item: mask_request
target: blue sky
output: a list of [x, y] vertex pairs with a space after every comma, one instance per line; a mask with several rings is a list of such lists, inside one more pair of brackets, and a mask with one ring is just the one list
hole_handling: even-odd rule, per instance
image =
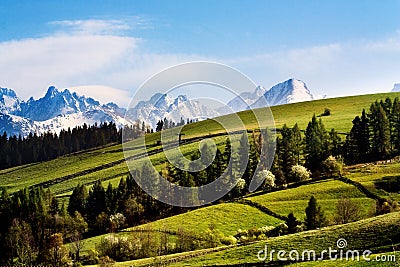
[[101, 85], [116, 88], [116, 90], [105, 87], [101, 90], [76, 88], [105, 102], [109, 99], [123, 105], [135, 89], [150, 76], [168, 66], [193, 60], [207, 60], [220, 62], [235, 67], [253, 79], [255, 83], [268, 87], [292, 77], [303, 80], [315, 95], [335, 96], [388, 91], [400, 80], [400, 1], [212, 1], [12, 1], [2, 0], [0, 4], [0, 80], [0, 86], [14, 88], [24, 99], [31, 95], [40, 97], [49, 85], [55, 85], [60, 88], [93, 85]]

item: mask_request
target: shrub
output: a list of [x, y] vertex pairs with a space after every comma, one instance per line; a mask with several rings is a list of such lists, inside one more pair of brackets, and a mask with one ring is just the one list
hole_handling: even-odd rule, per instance
[[97, 248], [99, 252], [100, 255], [104, 257], [107, 256], [111, 257], [116, 260], [121, 261], [128, 260], [135, 256], [134, 253], [134, 247], [131, 241], [126, 237], [117, 237], [113, 234], [104, 237], [100, 243]]
[[311, 179], [310, 178], [310, 171], [305, 168], [304, 166], [298, 165], [293, 165], [291, 169], [290, 174], [294, 182], [299, 182]]
[[329, 108], [325, 108], [323, 114], [322, 112], [321, 116], [330, 116], [331, 114], [331, 110]]
[[267, 170], [261, 170], [263, 171], [259, 171], [256, 175], [256, 179], [259, 181], [263, 181], [262, 184], [262, 189], [267, 190], [271, 190], [274, 186], [275, 188], [275, 175], [271, 172]]
[[339, 176], [342, 171], [343, 164], [341, 159], [337, 160], [334, 156], [330, 156], [322, 162], [322, 169], [324, 174], [329, 177]]
[[103, 256], [105, 257], [101, 257], [98, 262], [100, 267], [110, 267], [115, 265], [115, 261], [107, 256]]
[[361, 209], [359, 205], [351, 200], [352, 199], [342, 197], [338, 202], [336, 208], [336, 213], [335, 222], [338, 224], [343, 224], [356, 221], [361, 218]]

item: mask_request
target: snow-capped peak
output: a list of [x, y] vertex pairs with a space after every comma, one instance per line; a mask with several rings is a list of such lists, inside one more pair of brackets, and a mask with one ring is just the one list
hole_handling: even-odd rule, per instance
[[278, 105], [297, 102], [313, 100], [314, 98], [304, 82], [300, 80], [294, 79], [292, 78], [284, 82], [278, 84], [272, 87], [268, 90], [261, 86], [257, 86], [253, 92], [245, 92], [236, 97], [228, 102], [227, 106], [234, 111], [238, 111], [245, 110], [250, 108], [256, 108], [261, 107]]
[[13, 89], [4, 88], [0, 87], [0, 99], [4, 97], [4, 96], [8, 96], [14, 98], [18, 97], [17, 96], [15, 92], [16, 91], [11, 90]]
[[157, 93], [146, 101], [141, 101], [134, 107], [127, 111], [127, 117], [133, 120], [145, 121], [148, 124], [155, 128], [158, 121], [165, 118], [177, 123], [182, 119], [186, 121], [188, 119], [199, 119], [218, 116], [220, 114], [202, 105], [197, 101], [190, 100], [186, 95], [178, 95], [175, 99], [166, 94]]
[[56, 87], [54, 86], [50, 86], [47, 91], [44, 98], [50, 98], [54, 97], [60, 93]]
[[308, 101], [315, 99], [304, 82], [300, 80], [292, 78], [282, 83], [280, 83], [274, 86], [263, 95], [271, 106], [297, 102]]

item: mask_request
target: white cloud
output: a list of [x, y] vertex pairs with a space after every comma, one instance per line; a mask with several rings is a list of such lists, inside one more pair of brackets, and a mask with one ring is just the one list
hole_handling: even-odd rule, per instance
[[77, 35], [121, 35], [130, 30], [137, 29], [146, 29], [151, 27], [149, 20], [143, 18], [138, 16], [132, 16], [128, 17], [124, 17], [123, 19], [112, 19], [108, 20], [100, 19], [74, 20], [67, 20], [53, 21], [48, 24], [57, 27], [56, 33], [65, 33]]
[[117, 89], [112, 87], [100, 85], [87, 85], [83, 86], [68, 87], [71, 92], [75, 92], [79, 95], [83, 95], [87, 97], [92, 97], [104, 104], [111, 102], [115, 103], [119, 103], [123, 107], [127, 107], [132, 96], [131, 93], [125, 90]]
[[[83, 93], [104, 102], [109, 99], [123, 106], [127, 104], [126, 98], [130, 95], [147, 79], [156, 73], [172, 65], [193, 60], [209, 60], [231, 65], [246, 74], [258, 84], [268, 87], [292, 77], [302, 79], [315, 94], [333, 96], [370, 93], [378, 91], [390, 90], [394, 82], [400, 82], [400, 45], [400, 32], [383, 40], [348, 43], [344, 42], [296, 49], [294, 48], [257, 55], [251, 55], [251, 51], [247, 51], [235, 58], [214, 58], [193, 54], [161, 54], [145, 50], [148, 40], [124, 35], [136, 27], [149, 27], [148, 22], [135, 17], [130, 20], [95, 20], [59, 21], [50, 23], [57, 28], [54, 33], [46, 37], [0, 42], [0, 86], [12, 88], [23, 98], [43, 96], [48, 85], [54, 85], [61, 89], [75, 87]], [[93, 84], [107, 86], [102, 89], [84, 86]], [[160, 85], [159, 91], [168, 90]], [[119, 89], [113, 91], [110, 87]]]
[[98, 36], [94, 35], [90, 36], [60, 35], [62, 36], [52, 36], [34, 39], [27, 39], [0, 43], [1, 62], [0, 67], [1, 82], [3, 86], [15, 88], [20, 93], [22, 97], [28, 97], [33, 94], [36, 97], [42, 95], [46, 87], [53, 84], [61, 87], [65, 87], [74, 84], [91, 84], [96, 83], [99, 78], [102, 79], [113, 66], [118, 66], [127, 53], [137, 48], [138, 39], [129, 37], [107, 36]]
[[311, 47], [299, 49], [293, 49], [281, 51], [250, 57], [231, 59], [229, 63], [235, 65], [250, 75], [256, 83], [268, 87], [292, 77], [305, 81], [309, 88], [317, 95], [322, 95], [327, 94], [331, 97], [336, 96], [353, 95], [388, 91], [393, 87], [393, 83], [400, 81], [400, 55], [399, 44], [393, 36], [384, 40], [377, 42], [366, 41], [355, 43], [345, 42]]

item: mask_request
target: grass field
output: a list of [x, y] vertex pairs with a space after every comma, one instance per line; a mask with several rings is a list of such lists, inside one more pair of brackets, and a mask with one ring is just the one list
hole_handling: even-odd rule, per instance
[[[266, 214], [253, 207], [247, 205], [236, 203], [222, 203], [215, 205], [201, 208], [171, 217], [163, 219], [143, 225], [126, 229], [126, 231], [130, 231], [138, 229], [167, 230], [175, 232], [181, 229], [199, 234], [211, 226], [220, 231], [226, 236], [233, 235], [237, 232], [238, 229], [248, 229], [254, 227], [259, 227], [269, 225], [274, 226], [282, 221]], [[102, 235], [86, 239], [84, 248], [84, 252], [90, 249], [94, 249], [105, 235]], [[124, 232], [116, 235], [130, 235]]]
[[[324, 212], [329, 222], [333, 224], [337, 202], [342, 197], [350, 198], [361, 207], [361, 218], [366, 218], [370, 216], [376, 200], [369, 199], [355, 187], [337, 180], [329, 179], [314, 182], [294, 188], [252, 196], [245, 198], [266, 207], [276, 213], [286, 216], [292, 211], [299, 220], [303, 221], [305, 216], [305, 209], [312, 194], [316, 197]], [[131, 230], [143, 228], [147, 228], [155, 230], [166, 229], [176, 231], [180, 228], [187, 230], [193, 230], [198, 233], [204, 230], [211, 225], [226, 235], [234, 235], [238, 229], [248, 229], [254, 226], [276, 225], [282, 221], [266, 214], [251, 206], [237, 203], [223, 203], [221, 204], [201, 208], [182, 214], [160, 220], [126, 230]], [[382, 171], [371, 175], [377, 179], [386, 173], [392, 173], [398, 169], [399, 165], [398, 162], [390, 165], [375, 166], [374, 168]], [[99, 236], [87, 239], [85, 247], [85, 250], [95, 248], [103, 236]], [[362, 169], [358, 172], [355, 171], [351, 173], [353, 180], [366, 179]], [[390, 172], [390, 166], [394, 168]], [[126, 233], [122, 233], [119, 235], [126, 235]]]
[[[294, 249], [299, 251], [308, 250], [314, 250], [319, 256], [322, 250], [331, 248], [337, 250], [336, 243], [338, 239], [343, 238], [347, 241], [347, 245], [344, 250], [356, 250], [363, 251], [368, 249], [376, 253], [382, 249], [391, 250], [391, 246], [395, 240], [400, 241], [400, 213], [398, 212], [343, 225], [327, 227], [320, 230], [315, 230], [289, 235], [271, 238], [266, 241], [259, 242], [242, 247], [232, 248], [224, 251], [212, 253], [170, 265], [171, 266], [203, 266], [219, 264], [232, 264], [255, 263], [259, 262], [257, 255], [258, 251], [268, 246], [268, 250], [284, 250], [288, 252]], [[276, 252], [273, 257], [276, 261]], [[322, 266], [317, 263], [313, 266]]]
[[329, 220], [333, 218], [338, 200], [342, 197], [350, 198], [362, 207], [362, 212], [364, 217], [367, 216], [375, 201], [365, 197], [365, 195], [355, 188], [355, 187], [336, 180], [323, 180], [294, 188], [270, 193], [258, 196], [247, 198], [252, 201], [260, 204], [281, 215], [286, 216], [292, 211], [298, 219], [304, 219], [305, 213], [305, 209], [311, 196], [315, 196]]
[[[66, 156], [50, 161], [26, 165], [0, 171], [0, 185], [14, 192], [22, 188], [44, 183], [54, 192], [60, 196], [67, 196], [78, 183], [89, 185], [99, 179], [106, 185], [110, 183], [117, 185], [121, 177], [127, 176], [128, 170], [124, 157], [122, 145], [111, 145], [104, 147]], [[217, 264], [257, 262], [255, 253], [266, 244], [274, 248], [292, 249], [314, 248], [319, 249], [334, 244], [339, 237], [346, 238], [352, 248], [371, 248], [380, 253], [379, 247], [389, 245], [389, 235], [400, 240], [399, 233], [400, 213], [395, 213], [346, 225], [325, 228], [320, 231], [312, 231], [286, 236], [271, 238], [267, 241], [217, 252], [191, 259], [180, 263], [175, 266], [199, 266]], [[362, 208], [363, 218], [367, 216], [374, 202], [353, 186], [336, 180], [324, 180], [281, 191], [247, 197], [251, 201], [266, 207], [276, 213], [285, 216], [292, 211], [298, 219], [304, 220], [304, 210], [311, 195], [315, 196], [329, 219], [333, 218], [337, 202], [340, 197], [347, 197], [360, 204]], [[211, 225], [226, 235], [234, 235], [238, 229], [247, 229], [256, 226], [276, 225], [282, 221], [264, 213], [256, 208], [238, 203], [224, 203], [194, 210], [187, 213], [167, 218], [128, 230], [133, 230], [143, 227], [176, 231], [180, 228], [199, 233]], [[313, 114], [319, 115], [328, 107], [331, 111], [331, 116], [321, 117], [327, 130], [333, 128], [342, 133], [349, 132], [354, 117], [360, 114], [363, 108], [368, 109], [372, 101], [400, 96], [399, 92], [328, 99], [271, 107], [277, 128], [282, 127], [285, 122], [290, 127], [298, 123], [301, 129], [305, 129]], [[354, 169], [349, 168], [345, 170], [346, 177], [361, 183], [371, 191], [381, 196], [400, 200], [399, 193], [389, 193], [375, 188], [375, 182], [387, 176], [400, 175], [400, 163], [358, 166]], [[158, 152], [150, 156], [152, 163], [160, 168], [167, 159], [157, 143], [160, 139], [160, 133], [153, 133], [129, 142], [125, 156], [135, 157], [135, 162], [139, 164], [142, 160], [140, 156], [143, 151], [142, 144], [146, 142], [148, 152]], [[211, 134], [224, 132], [220, 124], [212, 120], [207, 120], [187, 125], [181, 129], [185, 139], [200, 137], [206, 138]], [[248, 130], [254, 129], [257, 125], [254, 115], [250, 110], [238, 113]], [[186, 156], [199, 147], [200, 139], [181, 145], [179, 149]], [[86, 240], [84, 251], [95, 248], [103, 236], [97, 236]], [[225, 124], [232, 125], [234, 129], [240, 129], [234, 122], [234, 115], [226, 115], [217, 119]], [[221, 149], [226, 136], [212, 137]], [[176, 136], [179, 128], [163, 131], [171, 136]], [[134, 263], [141, 264], [154, 259], [145, 259]], [[131, 266], [119, 262], [116, 266]], [[121, 233], [118, 235], [128, 235], [131, 233]], [[262, 110], [256, 110], [260, 115]], [[268, 120], [262, 126], [267, 126]]]
[[[11, 192], [27, 187], [69, 175], [77, 174], [76, 179], [53, 184], [49, 187], [57, 193], [63, 194], [68, 192], [80, 182], [89, 183], [99, 179], [118, 179], [126, 174], [128, 170], [125, 164], [121, 163], [95, 172], [89, 170], [95, 167], [101, 167], [107, 164], [124, 159], [121, 144], [62, 157], [51, 161], [27, 165], [0, 171], [0, 184]], [[362, 108], [369, 108], [371, 102], [389, 97], [393, 98], [400, 95], [400, 93], [385, 93], [383, 94], [376, 94], [326, 99], [271, 107], [276, 126], [280, 127], [285, 123], [292, 127], [297, 122], [301, 129], [305, 128], [313, 114], [321, 114], [325, 108], [331, 108], [331, 116], [323, 117], [323, 121], [327, 129], [334, 128], [340, 132], [349, 132], [354, 116], [361, 113]], [[197, 136], [202, 136], [223, 131], [220, 124], [211, 120], [185, 125], [181, 132], [185, 134], [184, 138], [191, 138]], [[237, 113], [248, 129], [253, 129], [256, 125], [254, 114], [248, 111]], [[160, 133], [146, 134], [146, 144], [151, 146], [148, 151], [161, 148], [155, 145], [160, 138]], [[128, 151], [127, 155], [135, 155], [139, 150], [144, 139], [140, 138], [133, 141], [128, 146], [134, 149]], [[217, 119], [227, 124], [234, 123], [234, 115], [226, 115]], [[155, 157], [154, 160], [160, 162], [164, 161], [163, 157]], [[171, 129], [164, 132], [168, 135], [168, 131], [175, 133], [178, 129]], [[186, 146], [182, 146], [183, 151]]]
[[[347, 242], [347, 246], [342, 249], [345, 254], [347, 250], [358, 250], [362, 256], [362, 252], [367, 249], [372, 250], [371, 261], [367, 262], [360, 256], [360, 262], [353, 260], [332, 261], [328, 260], [311, 262], [295, 263], [294, 266], [397, 266], [400, 255], [400, 253], [395, 253], [397, 261], [384, 263], [375, 261], [377, 256], [387, 255], [393, 255], [393, 251], [392, 244], [400, 241], [400, 213], [397, 212], [343, 225], [327, 227], [320, 230], [307, 231], [295, 234], [271, 238], [265, 241], [261, 241], [251, 244], [239, 247], [233, 247], [217, 248], [216, 252], [211, 249], [181, 253], [177, 254], [116, 263], [115, 266], [119, 267], [138, 266], [149, 266], [149, 264], [156, 264], [152, 266], [211, 266], [239, 264], [261, 263], [257, 256], [258, 252], [267, 246], [269, 252], [275, 250], [273, 260], [277, 261], [276, 252], [279, 250], [287, 251], [286, 258], [291, 250], [295, 249], [300, 252], [300, 258], [302, 250], [314, 250], [317, 256], [321, 256], [321, 251], [329, 248], [337, 249], [337, 239], [344, 238]], [[386, 250], [386, 253], [381, 253], [380, 250]], [[171, 259], [174, 259], [179, 262], [174, 263]]]

